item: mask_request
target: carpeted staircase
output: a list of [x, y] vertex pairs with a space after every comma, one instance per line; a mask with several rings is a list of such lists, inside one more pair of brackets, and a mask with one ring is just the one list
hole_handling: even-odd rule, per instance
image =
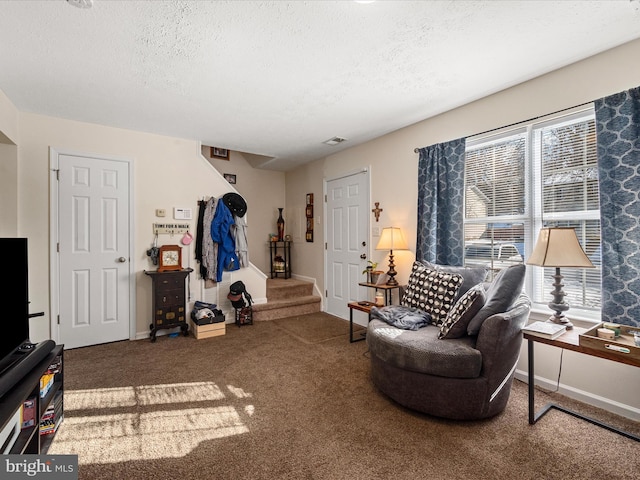
[[259, 321], [272, 320], [306, 314], [320, 312], [321, 298], [313, 294], [313, 283], [297, 280], [292, 278], [286, 279], [275, 278], [277, 279], [267, 279], [267, 289], [266, 291], [267, 303], [253, 305], [253, 321]]

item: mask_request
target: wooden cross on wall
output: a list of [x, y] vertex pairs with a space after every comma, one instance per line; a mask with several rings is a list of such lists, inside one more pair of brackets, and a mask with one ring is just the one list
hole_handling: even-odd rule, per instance
[[380, 208], [379, 207], [379, 202], [376, 202], [374, 203], [376, 208], [371, 210], [375, 216], [376, 222], [380, 221], [379, 220], [380, 213], [384, 210]]

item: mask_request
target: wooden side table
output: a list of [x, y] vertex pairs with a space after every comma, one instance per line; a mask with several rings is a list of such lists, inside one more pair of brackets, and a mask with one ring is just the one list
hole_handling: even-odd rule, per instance
[[357, 285], [361, 286], [375, 289], [375, 291], [382, 290], [384, 294], [385, 302], [384, 300], [384, 305], [392, 305], [393, 290], [398, 288], [398, 292], [401, 286], [399, 285], [392, 286], [384, 284], [377, 284], [365, 282], [362, 282]]
[[[287, 279], [291, 277], [291, 241], [269, 241], [270, 259], [270, 274], [272, 279], [281, 276]], [[276, 257], [280, 257], [281, 260], [276, 260]]]
[[[348, 303], [350, 328], [350, 343], [364, 340], [366, 337], [366, 332], [363, 332], [360, 338], [353, 338], [353, 311], [355, 310], [367, 313], [369, 322], [371, 318], [370, 314], [372, 307], [376, 306], [375, 302], [365, 301], [356, 301]], [[358, 285], [369, 288], [373, 288], [377, 291], [381, 289], [384, 293], [384, 305], [392, 305], [392, 293], [394, 289], [400, 289], [400, 285], [391, 286], [384, 284], [380, 285], [366, 282], [363, 282]]]
[[640, 441], [640, 437], [569, 409], [552, 402], [545, 405], [539, 412], [535, 413], [535, 386], [534, 345], [536, 342], [589, 355], [598, 357], [629, 365], [640, 366], [635, 359], [622, 357], [613, 353], [602, 352], [598, 350], [579, 345], [579, 335], [583, 333], [588, 329], [576, 326], [554, 340], [548, 339], [524, 332], [524, 338], [528, 343], [528, 408], [529, 424], [533, 425], [551, 409], [555, 409], [571, 415], [636, 441]]
[[370, 321], [370, 314], [372, 307], [376, 305], [372, 302], [356, 302], [358, 301], [348, 303], [349, 313], [349, 338], [351, 343], [364, 340], [366, 337], [366, 332], [363, 332], [359, 338], [354, 339], [353, 334], [353, 311], [356, 310], [361, 311], [367, 313], [368, 317], [368, 321]]

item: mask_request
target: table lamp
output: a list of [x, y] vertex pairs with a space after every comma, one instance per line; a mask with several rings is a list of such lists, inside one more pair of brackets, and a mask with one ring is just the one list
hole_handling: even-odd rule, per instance
[[376, 250], [390, 250], [389, 259], [389, 269], [386, 273], [388, 277], [387, 286], [398, 286], [398, 281], [394, 278], [397, 273], [395, 269], [393, 250], [408, 250], [408, 246], [405, 240], [400, 228], [396, 227], [385, 227], [382, 231], [380, 239], [376, 247]]
[[562, 289], [564, 285], [562, 281], [563, 277], [560, 272], [560, 267], [583, 268], [595, 268], [580, 245], [574, 227], [550, 227], [541, 229], [534, 249], [526, 264], [531, 265], [555, 268], [554, 283], [554, 290], [552, 291], [553, 299], [547, 306], [556, 313], [549, 318], [551, 322], [563, 325], [568, 329], [573, 329], [573, 324], [562, 314], [571, 308], [564, 300], [565, 294]]

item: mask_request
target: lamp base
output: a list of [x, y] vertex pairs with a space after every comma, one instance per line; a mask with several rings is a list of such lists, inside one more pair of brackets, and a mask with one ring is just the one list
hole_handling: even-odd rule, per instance
[[554, 323], [566, 326], [567, 330], [573, 329], [573, 324], [562, 313], [570, 309], [569, 304], [564, 301], [565, 293], [562, 289], [564, 285], [562, 282], [563, 277], [560, 272], [560, 267], [555, 267], [555, 275], [553, 275], [554, 281], [553, 285], [555, 289], [551, 292], [553, 296], [553, 300], [548, 303], [549, 308], [555, 312], [548, 320]]
[[572, 322], [563, 315], [553, 315], [549, 317], [548, 321], [556, 324], [563, 325], [565, 326], [567, 330], [569, 330], [573, 329], [573, 325]]
[[389, 261], [389, 269], [386, 273], [388, 277], [388, 279], [386, 283], [387, 286], [399, 286], [398, 281], [394, 278], [397, 273], [395, 269], [393, 250], [390, 250]]
[[[387, 286], [397, 286], [399, 285], [398, 281], [394, 278], [390, 276], [386, 283]], [[387, 274], [388, 276], [388, 273]]]

